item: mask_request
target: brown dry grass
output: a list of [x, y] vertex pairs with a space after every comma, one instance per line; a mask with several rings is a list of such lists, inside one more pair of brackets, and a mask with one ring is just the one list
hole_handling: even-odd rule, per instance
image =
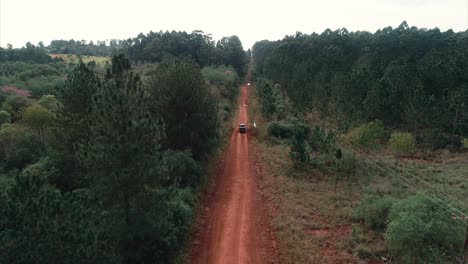
[[255, 91], [251, 88], [249, 98], [249, 115], [252, 122], [254, 118], [258, 128], [249, 132], [250, 138], [250, 152], [261, 178], [260, 186], [264, 197], [268, 202], [278, 242], [278, 247], [281, 263], [358, 263], [357, 259], [351, 253], [350, 241], [352, 208], [360, 197], [355, 185], [342, 182], [336, 183], [316, 169], [300, 172], [294, 171], [289, 155], [289, 147], [284, 144], [271, 143], [267, 138], [266, 129], [266, 123], [261, 116], [259, 107], [256, 98]]

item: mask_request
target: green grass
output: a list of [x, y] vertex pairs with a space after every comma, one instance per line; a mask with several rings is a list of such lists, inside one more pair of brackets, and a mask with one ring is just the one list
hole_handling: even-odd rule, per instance
[[[257, 127], [256, 131], [248, 131], [251, 137], [249, 149], [251, 154], [256, 163], [261, 178], [260, 187], [263, 195], [270, 205], [274, 228], [276, 232], [279, 254], [281, 263], [333, 263], [333, 261], [342, 261], [342, 263], [355, 263], [349, 245], [349, 236], [352, 208], [360, 197], [355, 185], [349, 185], [345, 183], [337, 183], [328, 178], [318, 169], [299, 171], [294, 170], [289, 155], [289, 146], [269, 139], [266, 130], [267, 123], [261, 115], [254, 88], [249, 88], [249, 118], [250, 122], [256, 121]], [[323, 236], [314, 234], [323, 232]]]

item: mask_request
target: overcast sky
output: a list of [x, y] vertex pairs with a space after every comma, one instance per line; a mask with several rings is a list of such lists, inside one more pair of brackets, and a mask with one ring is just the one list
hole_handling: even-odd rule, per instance
[[328, 28], [334, 29], [345, 27], [350, 31], [365, 30], [373, 32], [378, 29], [387, 26], [397, 27], [404, 19], [411, 26], [430, 28], [438, 27], [442, 30], [466, 31], [468, 24], [468, 0], [281, 0], [236, 0], [230, 1], [208, 0], [62, 0], [0, 0], [0, 45], [5, 48], [8, 42], [15, 47], [23, 46], [28, 40], [35, 44], [42, 40], [46, 45], [53, 39], [79, 39], [90, 40], [121, 39], [135, 36], [141, 32], [165, 30], [184, 30], [189, 32], [200, 29], [206, 33], [211, 33], [216, 40], [224, 36], [237, 34], [243, 43], [245, 49], [251, 47], [256, 41], [264, 39], [276, 40], [300, 30], [304, 33], [321, 32]]

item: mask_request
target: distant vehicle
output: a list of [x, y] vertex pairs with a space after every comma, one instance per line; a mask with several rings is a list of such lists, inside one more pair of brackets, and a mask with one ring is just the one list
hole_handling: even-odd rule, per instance
[[241, 133], [245, 133], [246, 131], [246, 125], [244, 123], [240, 123], [242, 124], [239, 124], [239, 132]]

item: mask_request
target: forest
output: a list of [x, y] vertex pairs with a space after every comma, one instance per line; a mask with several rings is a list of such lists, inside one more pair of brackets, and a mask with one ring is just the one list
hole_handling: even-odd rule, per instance
[[[0, 263], [186, 263], [200, 211], [210, 212], [201, 202], [209, 185], [223, 145], [234, 130], [232, 126], [237, 106], [248, 112], [247, 136], [242, 146], [251, 148], [249, 159], [255, 166], [255, 177], [263, 173], [258, 191], [274, 208], [270, 215], [281, 263], [384, 263], [458, 263], [462, 256], [466, 224], [461, 216], [467, 216], [468, 92], [468, 33], [414, 27], [402, 22], [397, 28], [385, 27], [374, 32], [360, 31], [351, 32], [344, 28], [309, 34], [298, 32], [278, 40], [262, 40], [246, 51], [237, 35], [215, 39], [202, 31], [165, 31], [141, 33], [132, 38], [95, 41], [54, 39], [48, 45], [27, 43], [18, 49], [10, 45], [0, 50]], [[252, 72], [252, 82], [242, 88], [250, 95], [248, 104], [237, 104], [239, 86]]]
[[[266, 153], [263, 158], [271, 167], [282, 185], [277, 192], [284, 193], [282, 203], [287, 214], [277, 216], [280, 254], [284, 263], [304, 263], [310, 260], [308, 253], [314, 256], [327, 238], [312, 240], [302, 237], [331, 232], [330, 237], [339, 236], [343, 229], [350, 230], [338, 239], [338, 248], [326, 252], [345, 252], [337, 261], [354, 264], [356, 258], [381, 263], [382, 259], [398, 263], [459, 263], [462, 255], [467, 223], [463, 220], [468, 212], [466, 190], [466, 152], [468, 145], [468, 31], [459, 32], [411, 27], [405, 21], [395, 28], [387, 27], [373, 33], [362, 31], [350, 32], [345, 28], [309, 34], [297, 33], [276, 41], [264, 40], [255, 43], [252, 50], [253, 62], [253, 73], [259, 105], [259, 114], [252, 110], [256, 119], [266, 123], [265, 128], [256, 131], [259, 144]], [[314, 216], [309, 223], [302, 221], [307, 212]], [[328, 222], [322, 221], [319, 211], [328, 216]], [[303, 200], [316, 202], [304, 206]], [[286, 155], [292, 162], [284, 161]], [[315, 259], [319, 263], [327, 260]]]
[[279, 84], [297, 111], [315, 111], [324, 116], [332, 116], [339, 120], [341, 130], [346, 130], [354, 125], [379, 119], [386, 127], [404, 127], [421, 136], [421, 140], [432, 138], [439, 142], [446, 132], [450, 138], [450, 143], [460, 147], [460, 136], [468, 133], [468, 122], [467, 105], [468, 53], [466, 48], [468, 44], [467, 32], [456, 33], [452, 31], [441, 32], [437, 29], [426, 30], [408, 26], [404, 21], [400, 26], [394, 29], [387, 27], [372, 34], [368, 32], [348, 32], [345, 28], [334, 31], [327, 30], [320, 34], [315, 33], [310, 35], [299, 33], [279, 41], [259, 41], [253, 47], [257, 75]]
[[[0, 49], [0, 162], [0, 263], [168, 263], [176, 261], [186, 245], [194, 219], [196, 202], [207, 181], [207, 171], [210, 160], [222, 141], [237, 93], [238, 80], [243, 76], [248, 60], [238, 36], [225, 37], [215, 45], [208, 34], [174, 32], [142, 35], [133, 40], [113, 42], [107, 47], [102, 41], [96, 44], [77, 41], [52, 41], [49, 46], [28, 44], [21, 48]], [[71, 62], [49, 56], [54, 53], [111, 56], [107, 62]]]

